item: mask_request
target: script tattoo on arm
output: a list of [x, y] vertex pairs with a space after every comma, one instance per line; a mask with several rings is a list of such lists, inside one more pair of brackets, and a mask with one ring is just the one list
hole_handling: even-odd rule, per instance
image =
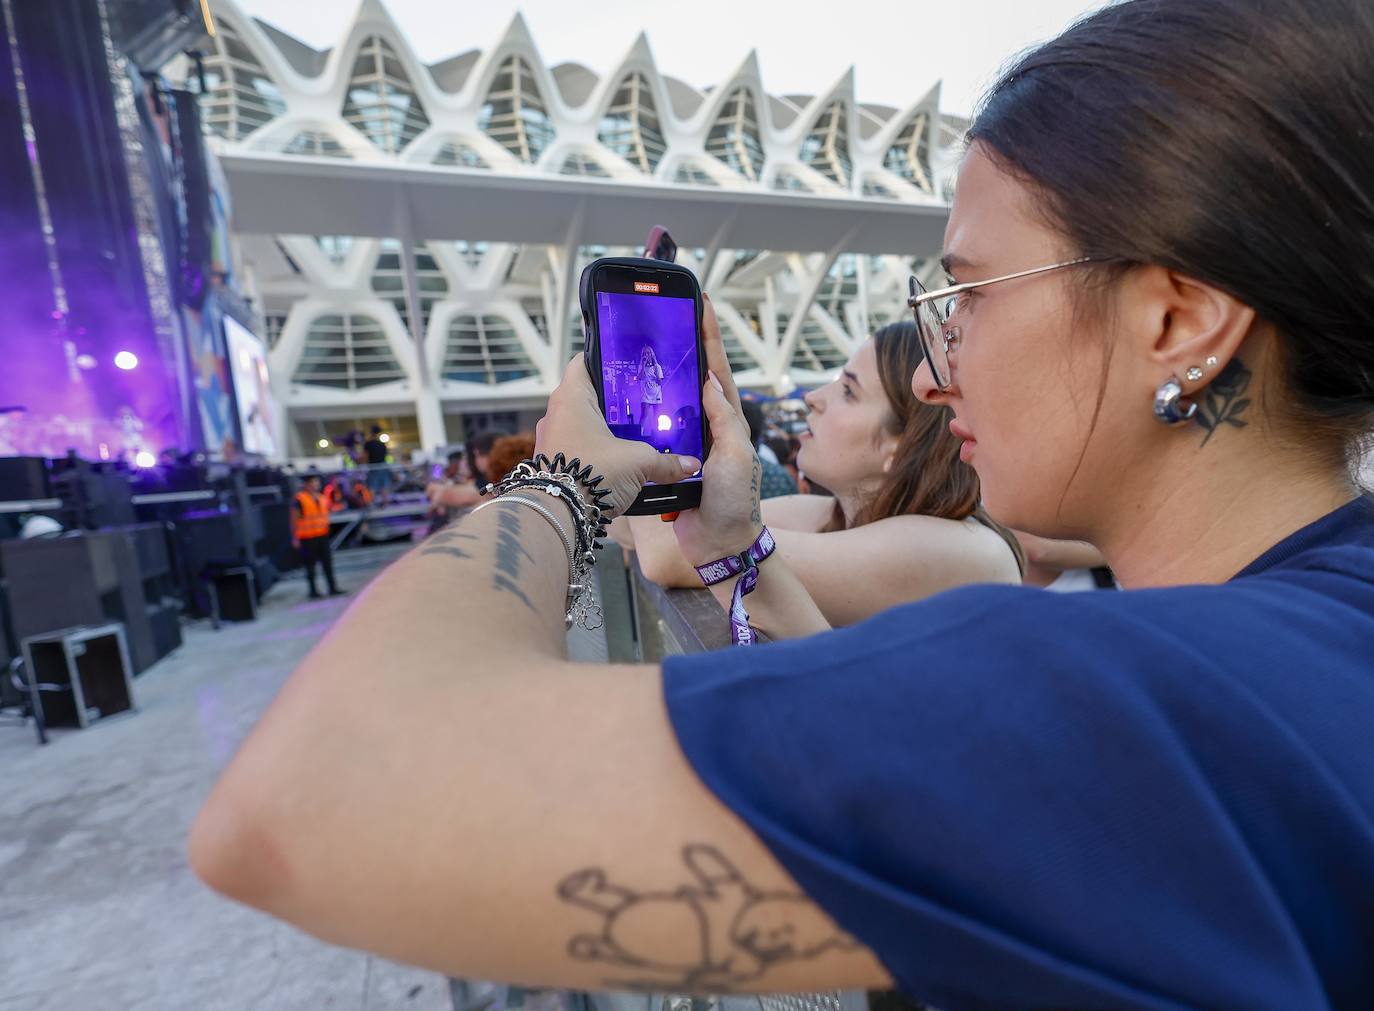
[[[497, 528], [495, 538], [495, 562], [492, 577], [493, 589], [516, 596], [532, 613], [537, 610], [520, 585], [523, 561], [534, 562], [522, 541], [521, 510], [508, 503], [498, 503], [493, 505], [497, 515]], [[455, 542], [482, 540], [476, 535], [454, 530], [446, 530], [435, 535], [430, 543], [420, 549], [420, 554], [426, 556], [443, 556], [458, 560], [474, 560], [475, 556]]]
[[475, 535], [463, 533], [456, 530], [444, 530], [434, 535], [419, 552], [423, 555], [444, 555], [457, 559], [469, 559], [473, 557], [458, 546], [451, 543], [458, 540], [479, 540]]
[[858, 947], [858, 941], [835, 929], [819, 908], [801, 893], [762, 890], [751, 884], [717, 848], [697, 842], [684, 847], [681, 857], [692, 882], [670, 884], [658, 891], [640, 891], [612, 883], [604, 869], [592, 866], [569, 875], [556, 887], [559, 900], [596, 913], [600, 918], [598, 931], [575, 935], [567, 946], [570, 956], [580, 961], [603, 962], [626, 974], [605, 980], [610, 989], [696, 993], [725, 993], [748, 988], [775, 964], [814, 959], [831, 949], [846, 950]]
[[1243, 396], [1253, 376], [1238, 358], [1233, 358], [1209, 385], [1203, 402], [1199, 405], [1197, 420], [1207, 433], [1200, 445], [1204, 446], [1224, 424], [1243, 429], [1249, 423], [1241, 418], [1251, 404], [1251, 399]]
[[751, 522], [756, 525], [762, 523], [760, 498], [761, 493], [762, 464], [756, 453], [753, 463], [750, 483], [751, 505]]
[[493, 574], [493, 588], [514, 595], [532, 612], [536, 609], [519, 585], [521, 570], [521, 559], [534, 562], [522, 542], [521, 510], [512, 504], [506, 503], [495, 506], [498, 513], [496, 543], [496, 568]]

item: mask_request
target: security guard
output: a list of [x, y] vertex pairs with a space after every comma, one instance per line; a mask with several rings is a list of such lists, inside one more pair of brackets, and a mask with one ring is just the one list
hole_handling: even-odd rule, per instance
[[321, 492], [321, 477], [318, 472], [312, 471], [305, 475], [302, 490], [295, 495], [293, 502], [293, 543], [298, 547], [306, 572], [310, 599], [321, 598], [315, 584], [315, 567], [318, 562], [323, 569], [330, 596], [342, 593], [335, 583], [329, 537], [329, 504]]

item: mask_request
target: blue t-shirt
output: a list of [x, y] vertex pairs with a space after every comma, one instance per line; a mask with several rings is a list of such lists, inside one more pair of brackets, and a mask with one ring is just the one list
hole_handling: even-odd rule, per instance
[[891, 610], [862, 624], [804, 640], [665, 661], [666, 705], [685, 754], [706, 785], [750, 826], [814, 901], [876, 953], [906, 993], [943, 1009], [1072, 1008], [1365, 1009], [1374, 1007], [1374, 502], [1360, 498], [1291, 536], [1223, 585], [1065, 596], [1019, 587], [970, 587]]

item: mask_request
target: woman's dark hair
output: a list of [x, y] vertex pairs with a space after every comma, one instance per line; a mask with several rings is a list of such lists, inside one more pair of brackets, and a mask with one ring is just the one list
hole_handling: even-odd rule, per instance
[[1125, 0], [1094, 13], [1018, 60], [985, 97], [967, 136], [1040, 193], [1049, 219], [1080, 254], [1164, 266], [1231, 293], [1277, 329], [1286, 388], [1276, 408], [1317, 452], [1345, 455], [1374, 424], [1374, 31], [1374, 5], [1367, 0]]
[[[911, 378], [924, 359], [915, 322], [909, 319], [887, 325], [873, 334], [879, 377], [890, 408], [887, 431], [899, 439], [891, 470], [885, 475], [877, 491], [859, 510], [850, 526], [858, 526], [891, 516], [917, 514], [962, 521], [972, 515], [1001, 535], [1015, 555], [1024, 572], [1024, 555], [1013, 535], [982, 512], [980, 505], [980, 484], [976, 472], [959, 458], [960, 442], [947, 427], [953, 415], [948, 407], [924, 403], [914, 395]], [[838, 507], [829, 529], [839, 529], [845, 525]]]
[[489, 456], [495, 443], [501, 438], [509, 434], [502, 431], [488, 430], [477, 434], [468, 440], [465, 450], [468, 459], [469, 469], [474, 478], [480, 479], [486, 475], [484, 469], [478, 465], [477, 457], [479, 454]]

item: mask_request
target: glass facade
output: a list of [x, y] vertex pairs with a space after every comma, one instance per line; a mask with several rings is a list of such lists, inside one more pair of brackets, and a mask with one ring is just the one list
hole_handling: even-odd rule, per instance
[[607, 178], [611, 176], [594, 157], [584, 152], [571, 152], [564, 160], [559, 170], [559, 174], [564, 175]]
[[751, 91], [745, 88], [737, 88], [726, 100], [716, 121], [706, 139], [706, 151], [724, 163], [737, 173], [752, 182], [760, 181], [765, 158], [762, 141], [760, 136], [756, 102]]
[[378, 35], [365, 39], [355, 58], [342, 111], [343, 118], [363, 133], [380, 150], [393, 154], [398, 153], [428, 127], [430, 122], [393, 47]]
[[599, 142], [625, 159], [645, 174], [653, 174], [663, 157], [667, 146], [660, 125], [649, 81], [641, 72], [626, 77], [601, 120], [598, 132]]
[[[821, 323], [808, 315], [802, 322], [798, 340], [789, 365], [789, 369], [820, 373], [842, 367], [848, 359], [848, 352], [837, 346]], [[790, 318], [780, 314], [778, 324], [780, 337], [785, 334]]]
[[208, 89], [199, 99], [205, 130], [231, 141], [242, 140], [266, 124], [285, 114], [287, 108], [280, 91], [259, 59], [246, 44], [230, 22], [223, 20], [218, 23], [213, 49], [204, 58], [205, 81]]
[[353, 157], [330, 133], [318, 130], [304, 130], [295, 135], [282, 149], [282, 153], [320, 157], [331, 157], [349, 159]]
[[536, 163], [555, 137], [555, 129], [528, 62], [521, 57], [511, 56], [504, 61], [494, 78], [478, 117], [478, 127], [526, 164]]
[[690, 160], [684, 160], [678, 167], [672, 181], [681, 184], [715, 187], [719, 187], [719, 183], [700, 167]]
[[[392, 303], [408, 333], [414, 335], [405, 296], [404, 267], [401, 261], [401, 247], [399, 241], [388, 239], [383, 241], [371, 278], [371, 287], [374, 293]], [[421, 244], [414, 249], [417, 285], [422, 317], [420, 329], [421, 334], [426, 333], [435, 303], [447, 296], [449, 289], [448, 280], [427, 248]]]
[[489, 169], [489, 165], [476, 149], [464, 143], [455, 141], [446, 143], [441, 147], [430, 164], [438, 166], [454, 166], [481, 169]]
[[884, 167], [904, 179], [923, 192], [931, 195], [935, 192], [932, 179], [929, 144], [929, 114], [923, 111], [913, 117], [884, 156]]
[[849, 189], [852, 172], [852, 163], [849, 146], [847, 106], [844, 102], [834, 101], [822, 112], [811, 132], [803, 143], [799, 153], [799, 160], [811, 167], [842, 188]]
[[495, 385], [536, 375], [537, 371], [522, 346], [510, 321], [500, 316], [463, 314], [454, 318], [449, 325], [442, 375], [446, 380]]
[[392, 351], [381, 322], [372, 317], [359, 314], [333, 314], [319, 316], [310, 323], [302, 355], [292, 380], [296, 384], [355, 390], [405, 378], [405, 374]]

